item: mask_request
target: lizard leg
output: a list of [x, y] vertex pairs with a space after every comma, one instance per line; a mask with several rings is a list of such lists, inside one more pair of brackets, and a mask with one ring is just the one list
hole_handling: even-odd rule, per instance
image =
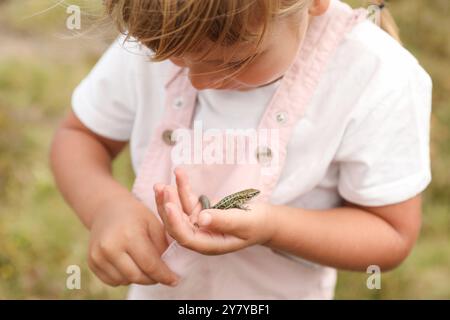
[[237, 207], [235, 208], [243, 210], [248, 211], [250, 210], [248, 206], [244, 204], [239, 204], [235, 206]]

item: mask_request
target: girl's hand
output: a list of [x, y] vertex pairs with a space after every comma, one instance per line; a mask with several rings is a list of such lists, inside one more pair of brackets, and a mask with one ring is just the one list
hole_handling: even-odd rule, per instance
[[178, 276], [170, 270], [160, 257], [162, 253], [168, 246], [163, 226], [153, 214], [138, 200], [131, 196], [124, 199], [117, 199], [109, 202], [97, 212], [91, 227], [91, 236], [89, 250], [89, 265], [93, 272], [104, 282], [112, 286], [127, 285], [131, 283], [142, 284], [151, 284], [160, 283], [174, 286]]
[[201, 205], [198, 200], [198, 196], [192, 193], [186, 174], [180, 169], [175, 170], [177, 187], [158, 184], [154, 185], [155, 198], [160, 216], [165, 225], [167, 231], [180, 245], [203, 254], [213, 255], [222, 254], [238, 250], [256, 244], [264, 244], [270, 240], [274, 231], [270, 219], [268, 204], [258, 203], [248, 205], [249, 210], [231, 209], [226, 210], [212, 209], [202, 210]]

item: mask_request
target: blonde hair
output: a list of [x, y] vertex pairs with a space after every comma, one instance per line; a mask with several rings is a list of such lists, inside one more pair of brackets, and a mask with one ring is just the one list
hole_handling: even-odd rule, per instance
[[[181, 56], [186, 53], [196, 51], [206, 38], [214, 44], [204, 53], [206, 54], [219, 46], [229, 46], [236, 43], [256, 41], [256, 48], [260, 45], [272, 21], [277, 18], [289, 16], [299, 12], [308, 7], [313, 0], [104, 0], [106, 10], [121, 32], [127, 35], [126, 41], [132, 37], [152, 50], [154, 54], [151, 60], [160, 61], [176, 56]], [[381, 27], [399, 41], [398, 29], [390, 13], [384, 8], [381, 15]], [[371, 0], [372, 4], [384, 4], [384, 0]]]
[[105, 0], [106, 10], [122, 33], [126, 33], [127, 38], [132, 37], [151, 49], [154, 53], [152, 60], [161, 61], [174, 56], [181, 56], [185, 53], [195, 51], [201, 46], [204, 40], [210, 40], [213, 44], [205, 54], [220, 46], [229, 46], [242, 42], [256, 43], [256, 48], [260, 45], [273, 19], [288, 16], [301, 11], [309, 5], [312, 0], [158, 0]]

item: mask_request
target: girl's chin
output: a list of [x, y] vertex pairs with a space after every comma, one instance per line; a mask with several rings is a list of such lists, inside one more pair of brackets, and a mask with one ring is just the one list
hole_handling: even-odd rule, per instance
[[244, 91], [249, 90], [252, 88], [243, 86], [235, 85], [222, 85], [224, 86], [212, 87], [211, 87], [207, 89], [216, 90], [233, 90]]
[[213, 89], [222, 90], [231, 90], [244, 91], [248, 91], [256, 88], [260, 86], [256, 85], [252, 85], [234, 84], [228, 84], [224, 85]]
[[263, 87], [268, 86], [282, 79], [283, 77], [284, 76], [279, 76], [272, 80], [267, 81], [262, 83], [254, 84], [244, 84], [240, 83], [236, 84], [234, 88], [230, 90], [232, 90], [247, 91]]
[[222, 84], [216, 87], [212, 86], [207, 89], [218, 90], [230, 90], [243, 91], [247, 91], [255, 89], [261, 87], [267, 86], [281, 79], [283, 77], [282, 76], [273, 80], [258, 84], [246, 84], [239, 82], [231, 82]]

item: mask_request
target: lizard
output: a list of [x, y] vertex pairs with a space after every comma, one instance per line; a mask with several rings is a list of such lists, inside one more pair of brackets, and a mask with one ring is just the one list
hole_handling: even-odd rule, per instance
[[223, 198], [217, 203], [213, 206], [210, 205], [210, 202], [207, 196], [203, 195], [199, 196], [199, 200], [202, 206], [202, 209], [224, 209], [222, 210], [234, 208], [245, 210], [249, 210], [244, 204], [251, 200], [254, 197], [258, 195], [260, 191], [256, 189], [247, 189], [231, 194]]

